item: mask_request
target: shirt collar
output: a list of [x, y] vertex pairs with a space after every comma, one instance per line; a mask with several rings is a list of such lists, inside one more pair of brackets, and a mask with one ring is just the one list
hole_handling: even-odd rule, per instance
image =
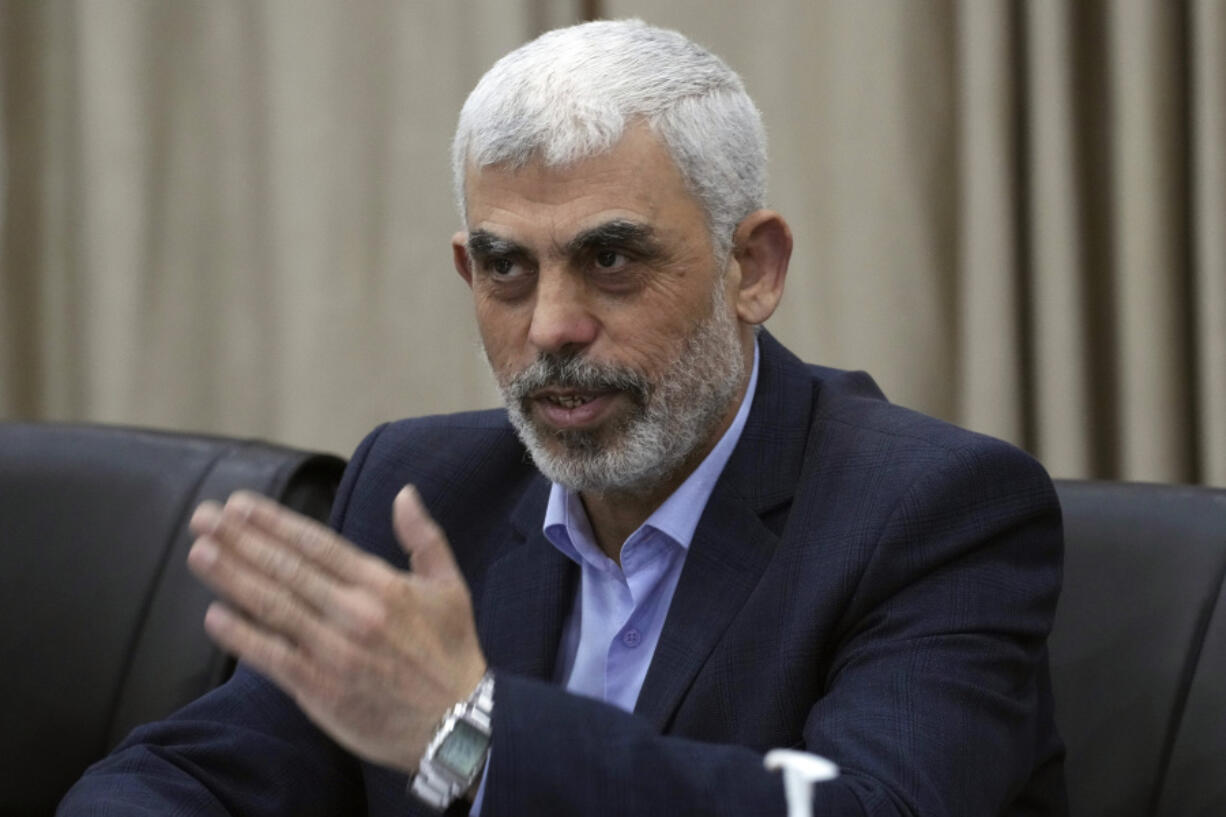
[[[689, 476], [648, 518], [629, 539], [633, 540], [645, 528], [657, 530], [683, 548], [688, 549], [695, 530], [716, 483], [735, 447], [745, 426], [756, 389], [759, 370], [759, 348], [755, 339], [753, 365], [748, 385], [735, 418], [718, 442], [698, 467]], [[552, 483], [543, 523], [543, 532], [556, 549], [576, 562], [581, 562], [583, 552], [595, 549], [594, 535], [578, 494], [558, 484]]]

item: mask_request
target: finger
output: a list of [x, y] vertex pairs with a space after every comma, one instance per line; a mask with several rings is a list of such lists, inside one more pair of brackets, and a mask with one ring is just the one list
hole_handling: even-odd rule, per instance
[[343, 581], [356, 584], [376, 583], [385, 580], [386, 565], [345, 540], [324, 524], [295, 512], [265, 497], [242, 490], [231, 495], [223, 511], [223, 516], [237, 520], [261, 530], [266, 536], [284, 543], [319, 567]]
[[[268, 625], [278, 627], [300, 639], [313, 637], [302, 628], [310, 626], [315, 639], [322, 641], [324, 628], [333, 627], [365, 644], [380, 640], [385, 612], [377, 597], [361, 586], [343, 584], [287, 548], [249, 527], [238, 533], [227, 530], [228, 522], [223, 519], [213, 529], [214, 533], [201, 537], [189, 552], [189, 567], [217, 594], [229, 599]], [[389, 566], [383, 568], [390, 584], [399, 574]], [[308, 623], [299, 624], [296, 615], [301, 615]], [[305, 609], [295, 611], [295, 601]], [[227, 544], [223, 544], [220, 537], [227, 534]], [[197, 513], [207, 517], [208, 509]]]
[[191, 527], [241, 560], [279, 585], [292, 591], [318, 611], [325, 611], [335, 606], [337, 593], [340, 589], [337, 578], [325, 573], [295, 550], [272, 538], [253, 526], [238, 522], [231, 516], [224, 515], [217, 503], [204, 503], [193, 514]]
[[189, 521], [189, 530], [198, 537], [211, 534], [221, 520], [222, 505], [213, 500], [206, 500], [197, 507]]
[[316, 671], [312, 668], [309, 658], [292, 643], [281, 637], [263, 630], [223, 603], [213, 601], [206, 613], [204, 623], [206, 633], [220, 647], [266, 676], [293, 697], [299, 697], [315, 686]]
[[294, 642], [306, 645], [314, 652], [324, 652], [339, 646], [339, 636], [325, 627], [317, 612], [291, 590], [267, 577], [227, 551], [210, 535], [195, 541], [188, 555], [188, 564], [193, 573], [213, 591], [244, 612], [260, 626]]
[[393, 506], [393, 526], [397, 539], [410, 558], [412, 570], [418, 575], [433, 578], [460, 578], [460, 573], [450, 547], [442, 530], [426, 511], [418, 493], [412, 485], [406, 485], [396, 496]]

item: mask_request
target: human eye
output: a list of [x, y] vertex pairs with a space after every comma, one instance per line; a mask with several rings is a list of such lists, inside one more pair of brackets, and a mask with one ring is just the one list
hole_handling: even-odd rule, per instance
[[587, 263], [589, 280], [600, 289], [613, 295], [627, 295], [637, 291], [641, 288], [648, 268], [639, 256], [632, 251], [624, 248], [610, 247], [595, 248], [589, 255]]
[[521, 261], [509, 256], [492, 256], [483, 260], [482, 266], [487, 275], [496, 280], [510, 280], [522, 276], [524, 272], [524, 266]]
[[519, 253], [494, 253], [480, 256], [476, 261], [479, 272], [478, 278], [481, 289], [490, 296], [499, 300], [508, 301], [518, 300], [532, 290], [534, 283], [534, 266]]
[[602, 272], [610, 272], [622, 270], [631, 262], [627, 255], [616, 250], [612, 249], [602, 249], [595, 252], [593, 258], [594, 266]]

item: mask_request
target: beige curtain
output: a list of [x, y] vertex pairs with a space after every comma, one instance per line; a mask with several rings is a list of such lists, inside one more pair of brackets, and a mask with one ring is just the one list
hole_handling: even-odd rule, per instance
[[[457, 225], [448, 193], [447, 144], [462, 97], [492, 60], [539, 29], [577, 19], [592, 2], [468, 0], [408, 2], [0, 0], [0, 417], [103, 420], [251, 435], [347, 452], [375, 422], [397, 416], [491, 405], [497, 400], [475, 350], [467, 292], [450, 267], [447, 239]], [[741, 73], [765, 115], [772, 144], [772, 203], [791, 220], [798, 242], [785, 302], [770, 328], [809, 360], [872, 371], [894, 400], [1025, 445], [1058, 475], [1226, 483], [1226, 1], [770, 0], [749, 4], [686, 0], [604, 0], [603, 12], [679, 28], [722, 55]]]
[[526, 4], [494, 0], [431, 3], [205, 0], [179, 2], [112, 0], [0, 1], [0, 69], [3, 73], [6, 187], [3, 233], [3, 367], [0, 371], [0, 414], [11, 417], [82, 419], [211, 430], [348, 452], [376, 422], [393, 417], [495, 402], [475, 349], [466, 289], [451, 267], [448, 239], [459, 223], [450, 199], [449, 141], [459, 102], [493, 59], [532, 35]]
[[872, 371], [894, 400], [1019, 443], [1038, 455], [1055, 475], [1226, 483], [1226, 1], [1120, 0], [818, 2], [791, 0], [738, 5], [713, 15], [704, 0], [674, 0], [663, 9], [646, 0], [607, 0], [613, 15], [634, 14], [691, 32], [739, 68], [765, 115], [773, 145], [772, 198], [797, 233], [797, 251], [784, 305], [772, 328], [809, 359]]

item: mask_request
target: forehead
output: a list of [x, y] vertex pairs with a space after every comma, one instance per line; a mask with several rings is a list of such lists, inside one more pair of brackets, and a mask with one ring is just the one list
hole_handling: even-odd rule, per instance
[[684, 180], [663, 143], [643, 124], [628, 129], [622, 139], [609, 151], [568, 165], [548, 166], [536, 161], [518, 168], [501, 165], [469, 169], [465, 185], [466, 208], [469, 230], [482, 229], [526, 241], [538, 237], [562, 242], [575, 233], [607, 221], [626, 220], [647, 223], [666, 233], [705, 233], [705, 213], [687, 189]]

